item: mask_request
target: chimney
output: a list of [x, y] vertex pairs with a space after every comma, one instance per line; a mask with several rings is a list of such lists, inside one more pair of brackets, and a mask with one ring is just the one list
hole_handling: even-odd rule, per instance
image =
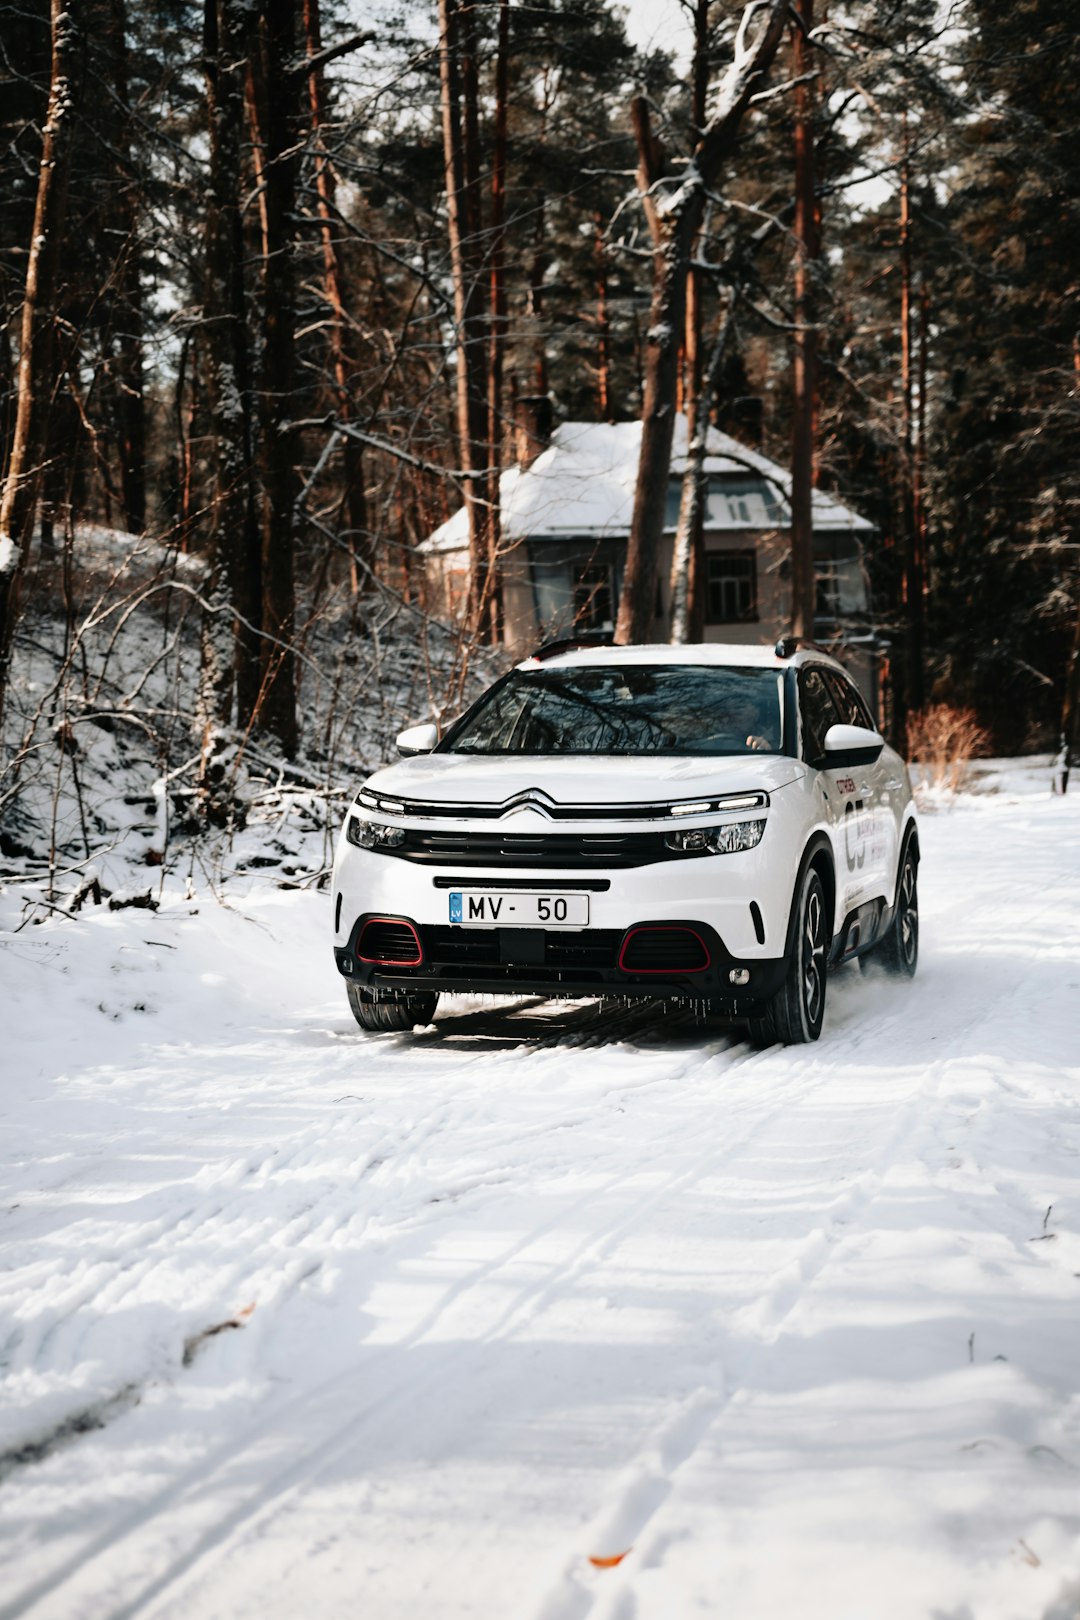
[[521, 469], [527, 469], [550, 444], [553, 427], [553, 406], [549, 395], [521, 395], [515, 399], [513, 409], [516, 460]]

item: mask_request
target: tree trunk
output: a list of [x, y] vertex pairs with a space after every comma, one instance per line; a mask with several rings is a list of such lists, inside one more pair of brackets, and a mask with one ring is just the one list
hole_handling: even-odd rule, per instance
[[[347, 424], [352, 416], [351, 368], [347, 340], [347, 281], [344, 256], [341, 252], [336, 204], [336, 174], [326, 149], [323, 131], [327, 120], [325, 78], [321, 61], [308, 72], [308, 99], [325, 295], [330, 314], [329, 355], [337, 420]], [[362, 444], [346, 432], [342, 437], [343, 500], [352, 565], [352, 591], [364, 593], [370, 589], [374, 559], [368, 517]], [[308, 61], [317, 58], [322, 49], [319, 0], [304, 0], [304, 26]]]
[[[635, 98], [631, 108], [639, 154], [638, 180], [653, 240], [653, 287], [645, 362], [642, 438], [630, 535], [615, 638], [621, 645], [643, 640], [649, 634], [654, 610], [658, 559], [662, 541], [678, 386], [680, 337], [684, 329], [686, 276], [708, 193], [715, 189], [724, 164], [735, 149], [742, 120], [773, 60], [784, 30], [788, 0], [768, 0], [763, 22], [760, 5], [750, 4], [744, 11], [736, 40], [734, 59], [718, 89], [717, 107], [695, 148], [692, 165], [670, 181], [668, 195], [658, 195], [664, 176], [664, 153], [652, 134], [645, 98]], [[748, 43], [749, 29], [757, 23], [757, 35]]]
[[213, 461], [213, 478], [205, 553], [208, 562], [210, 611], [203, 616], [198, 721], [203, 743], [205, 769], [209, 767], [215, 728], [230, 723], [235, 689], [238, 721], [246, 727], [258, 699], [259, 673], [257, 538], [252, 487], [251, 375], [243, 279], [242, 152], [246, 58], [250, 43], [242, 0], [206, 0], [204, 15], [205, 66], [210, 137], [210, 179], [206, 225], [206, 285], [203, 326], [206, 361], [206, 393]]
[[[532, 247], [526, 274], [525, 313], [527, 341], [532, 353], [532, 377], [520, 392], [539, 398], [548, 396], [550, 388], [544, 316], [544, 281], [552, 260], [551, 244], [549, 240], [546, 189], [535, 189], [532, 202], [533, 228]], [[546, 146], [554, 96], [551, 68], [546, 66], [541, 75], [542, 87], [539, 97], [539, 124], [535, 137], [535, 145], [542, 151]]]
[[667, 491], [676, 409], [681, 334], [685, 313], [685, 269], [697, 223], [686, 210], [662, 231], [661, 241], [654, 250], [653, 292], [646, 343], [642, 435], [631, 527], [615, 639], [621, 645], [649, 640], [655, 607], [657, 569], [666, 513]]
[[456, 342], [456, 423], [470, 542], [470, 579], [467, 618], [470, 631], [482, 635], [490, 630], [490, 584], [481, 481], [486, 439], [487, 402], [484, 375], [484, 342], [481, 277], [476, 259], [479, 200], [475, 132], [476, 107], [468, 104], [470, 86], [475, 91], [474, 20], [471, 9], [453, 0], [439, 0], [440, 72], [445, 179], [451, 269], [454, 291]]
[[[814, 170], [814, 94], [810, 83], [796, 83], [795, 152], [795, 206], [794, 235], [797, 244], [794, 273], [792, 383], [791, 540], [792, 559], [792, 595], [791, 634], [811, 639], [814, 632], [816, 589], [813, 542], [812, 494], [814, 482], [815, 423], [817, 412], [817, 344], [814, 276], [819, 249]], [[798, 0], [794, 31], [794, 72], [797, 80], [810, 71], [811, 51], [807, 36], [814, 25], [812, 0]]]
[[[688, 457], [681, 488], [679, 516], [673, 550], [671, 580], [671, 643], [678, 644], [702, 638], [704, 626], [703, 580], [704, 572], [704, 521], [706, 481], [704, 468], [711, 394], [702, 392], [702, 356], [703, 284], [701, 271], [691, 265], [687, 272], [684, 372], [684, 408], [687, 425]], [[700, 138], [706, 122], [709, 69], [709, 0], [695, 0], [691, 115], [696, 139]]]
[[146, 477], [146, 419], [143, 370], [143, 342], [144, 328], [139, 235], [139, 187], [132, 171], [126, 0], [111, 0], [112, 66], [116, 128], [113, 142], [117, 163], [117, 230], [121, 245], [117, 270], [119, 327], [114, 382], [118, 456], [125, 526], [129, 533], [142, 533], [146, 525], [147, 490]]
[[46, 455], [49, 409], [57, 382], [54, 314], [76, 109], [81, 95], [81, 7], [78, 0], [51, 0], [51, 47], [50, 88], [22, 310], [18, 372], [16, 421], [0, 507], [0, 712], [3, 706], [19, 588], [31, 537], [39, 482]]
[[1080, 761], [1080, 569], [1076, 578], [1077, 614], [1072, 649], [1067, 669], [1061, 725], [1061, 793], [1067, 793], [1072, 766]]
[[[1076, 616], [1074, 635], [1070, 658], [1067, 668], [1061, 722], [1061, 793], [1067, 793], [1073, 762], [1080, 762], [1080, 565], [1075, 572]], [[1073, 338], [1073, 376], [1080, 385], [1080, 335]]]
[[682, 481], [679, 512], [674, 545], [672, 576], [671, 644], [686, 644], [695, 634], [692, 603], [695, 593], [704, 616], [704, 570], [703, 557], [695, 569], [693, 556], [695, 536], [703, 534], [708, 481], [705, 470], [710, 405], [716, 393], [735, 329], [734, 319], [735, 303], [733, 298], [714, 341], [707, 368], [696, 399], [688, 399], [688, 408], [693, 410], [694, 425], [688, 445], [687, 462]]
[[919, 528], [921, 518], [914, 419], [913, 300], [910, 188], [911, 184], [907, 116], [905, 111], [902, 121], [903, 150], [900, 173], [900, 263], [901, 303], [900, 318], [902, 409], [901, 475], [902, 485], [903, 562], [902, 593], [907, 634], [902, 724], [908, 713], [920, 710], [924, 702], [924, 589]]
[[491, 320], [489, 346], [487, 414], [487, 475], [485, 534], [491, 598], [492, 641], [500, 640], [504, 631], [500, 572], [501, 532], [501, 478], [504, 408], [503, 385], [505, 344], [508, 324], [505, 265], [505, 197], [508, 133], [509, 68], [509, 0], [499, 0], [495, 93], [495, 123], [491, 189], [490, 308]]
[[291, 642], [295, 627], [294, 541], [299, 484], [296, 468], [296, 432], [292, 429], [296, 311], [294, 252], [297, 153], [294, 60], [297, 34], [295, 0], [260, 0], [258, 48], [252, 58], [255, 103], [264, 177], [265, 235], [263, 262], [262, 360], [258, 381], [260, 432], [259, 472], [262, 497], [262, 645], [259, 729], [274, 736], [287, 757], [294, 757], [298, 745], [295, 658]]
[[608, 293], [607, 261], [604, 243], [602, 221], [597, 214], [595, 242], [597, 262], [596, 276], [597, 298], [597, 419], [604, 422], [610, 421], [610, 376], [611, 366], [610, 343], [611, 335]]

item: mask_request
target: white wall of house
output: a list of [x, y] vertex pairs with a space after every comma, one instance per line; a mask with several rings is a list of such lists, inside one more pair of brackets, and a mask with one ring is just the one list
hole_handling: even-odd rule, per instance
[[[616, 614], [631, 517], [640, 441], [640, 423], [604, 424], [563, 423], [545, 447], [504, 472], [501, 487], [505, 548], [501, 567], [505, 634], [508, 649], [518, 656], [580, 628], [612, 628]], [[706, 641], [766, 644], [786, 632], [790, 622], [790, 537], [786, 471], [771, 460], [710, 428], [705, 517], [706, 578], [703, 582]], [[813, 493], [819, 619], [843, 624], [870, 623], [859, 536], [872, 533], [871, 525], [821, 490]], [[452, 619], [463, 615], [467, 596], [467, 523], [463, 509], [442, 524], [423, 546], [429, 608]], [[685, 448], [685, 421], [679, 417], [667, 504], [667, 529], [660, 554], [657, 609], [650, 634], [665, 643], [670, 635], [670, 570]]]

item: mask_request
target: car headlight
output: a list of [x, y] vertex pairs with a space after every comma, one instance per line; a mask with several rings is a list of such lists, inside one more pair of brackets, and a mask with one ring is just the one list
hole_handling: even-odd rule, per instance
[[370, 849], [400, 846], [405, 837], [405, 829], [395, 826], [350, 815], [346, 827], [346, 836], [349, 842], [359, 848]]
[[754, 848], [761, 841], [766, 823], [763, 819], [727, 823], [717, 826], [673, 831], [665, 834], [665, 843], [670, 849], [684, 853], [714, 854], [738, 852]]

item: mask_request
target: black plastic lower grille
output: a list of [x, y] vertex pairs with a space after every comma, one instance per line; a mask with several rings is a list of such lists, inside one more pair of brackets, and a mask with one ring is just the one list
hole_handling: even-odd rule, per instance
[[654, 928], [646, 927], [634, 931], [627, 940], [622, 952], [621, 965], [625, 972], [693, 972], [705, 970], [709, 965], [709, 953], [698, 935], [686, 928]]
[[[515, 955], [513, 930], [465, 928], [429, 924], [421, 929], [426, 961], [433, 968], [457, 969], [488, 966], [502, 970]], [[591, 929], [580, 931], [527, 931], [538, 945], [536, 967], [559, 972], [609, 972], [615, 968], [622, 930]]]
[[459, 966], [479, 964], [496, 964], [500, 962], [499, 929], [454, 928], [447, 926], [427, 925], [422, 930], [426, 957], [431, 966]]
[[403, 965], [418, 965], [420, 958], [416, 934], [410, 924], [392, 920], [372, 919], [363, 926], [356, 948], [358, 957], [362, 960]]

